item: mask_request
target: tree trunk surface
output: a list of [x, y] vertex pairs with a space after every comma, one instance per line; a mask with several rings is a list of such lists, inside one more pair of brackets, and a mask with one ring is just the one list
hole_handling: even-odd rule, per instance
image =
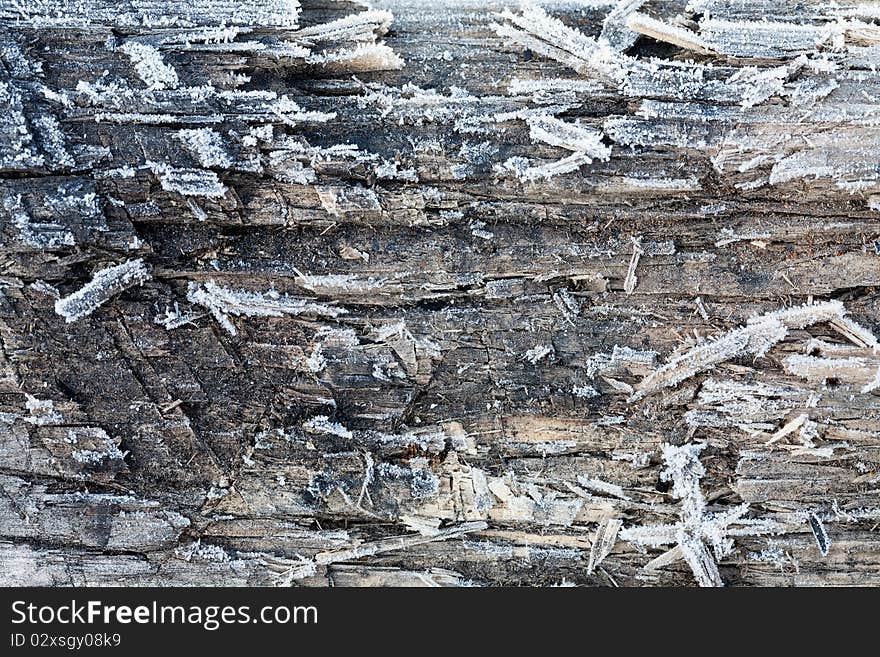
[[0, 583], [7, 585], [600, 585], [880, 585], [880, 347], [880, 72], [880, 28], [876, 3], [809, 0], [559, 1], [508, 11], [499, 0], [345, 2], [301, 0], [231, 1], [0, 0]]

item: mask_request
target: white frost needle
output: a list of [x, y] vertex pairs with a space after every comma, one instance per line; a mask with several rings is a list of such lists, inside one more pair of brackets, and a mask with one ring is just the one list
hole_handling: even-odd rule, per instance
[[237, 331], [229, 316], [264, 317], [279, 317], [285, 315], [306, 315], [336, 317], [346, 312], [344, 309], [304, 299], [281, 294], [273, 290], [265, 292], [256, 292], [245, 290], [235, 290], [222, 287], [213, 281], [208, 281], [203, 284], [190, 283], [187, 298], [190, 302], [207, 308], [217, 321], [232, 335], [236, 335]]
[[629, 58], [616, 52], [607, 42], [600, 42], [548, 15], [542, 8], [527, 5], [519, 15], [507, 10], [501, 15], [507, 22], [495, 26], [496, 32], [510, 41], [563, 64], [582, 74], [589, 74], [618, 83], [624, 76], [627, 62]]
[[[677, 552], [664, 554], [659, 562], [669, 563], [679, 555], [687, 562], [700, 586], [723, 586], [716, 561], [730, 554], [734, 546], [732, 536], [749, 536], [778, 533], [782, 528], [773, 521], [745, 519], [749, 509], [749, 504], [742, 504], [722, 513], [710, 513], [706, 511], [706, 502], [699, 483], [706, 471], [698, 457], [705, 444], [689, 444], [681, 446], [664, 445], [662, 451], [666, 467], [661, 473], [661, 480], [672, 482], [671, 495], [680, 500], [680, 521], [670, 525], [638, 526], [620, 530], [619, 537], [634, 544], [655, 548], [665, 545], [674, 545]], [[658, 568], [656, 558], [650, 565]]]
[[840, 301], [829, 301], [803, 305], [771, 312], [750, 318], [744, 326], [728, 332], [713, 340], [708, 340], [673, 358], [666, 364], [644, 378], [636, 387], [636, 392], [629, 400], [634, 401], [663, 388], [673, 386], [701, 372], [708, 370], [722, 362], [748, 354], [757, 358], [762, 357], [775, 345], [785, 339], [790, 329], [801, 329], [817, 324], [826, 322], [835, 327], [846, 326], [853, 341], [860, 345], [869, 344], [868, 332], [864, 328], [855, 335], [858, 325], [845, 318], [846, 309]]
[[151, 278], [150, 269], [141, 259], [135, 259], [121, 264], [106, 268], [95, 273], [91, 281], [77, 291], [68, 296], [57, 300], [54, 306], [56, 313], [64, 317], [67, 323], [74, 322], [89, 315], [100, 306], [122, 291], [136, 285], [142, 284]]

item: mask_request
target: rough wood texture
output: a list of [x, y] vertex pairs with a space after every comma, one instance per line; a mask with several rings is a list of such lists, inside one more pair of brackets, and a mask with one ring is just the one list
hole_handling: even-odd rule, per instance
[[373, 4], [305, 0], [146, 2], [0, 0], [0, 580], [3, 584], [270, 585], [755, 585], [880, 584], [879, 409], [880, 147], [880, 9], [877, 3], [801, 1], [554, 2], [501, 14], [505, 2], [398, 0]]

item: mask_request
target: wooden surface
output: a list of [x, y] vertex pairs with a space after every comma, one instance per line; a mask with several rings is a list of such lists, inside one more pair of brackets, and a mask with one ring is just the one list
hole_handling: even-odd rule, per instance
[[51, 585], [872, 585], [880, 583], [880, 407], [878, 403], [880, 285], [880, 29], [877, 3], [696, 0], [692, 2], [547, 2], [525, 11], [494, 0], [346, 2], [276, 0], [269, 2], [0, 1], [0, 583]]

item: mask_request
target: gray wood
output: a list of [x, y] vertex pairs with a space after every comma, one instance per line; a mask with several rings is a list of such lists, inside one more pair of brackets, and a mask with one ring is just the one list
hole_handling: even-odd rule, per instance
[[0, 2], [0, 583], [8, 585], [722, 585], [872, 585], [880, 583], [879, 476], [880, 170], [877, 164], [880, 30], [870, 3], [778, 2], [552, 2], [502, 15], [506, 2], [390, 0], [372, 3], [278, 0], [274, 2]]

